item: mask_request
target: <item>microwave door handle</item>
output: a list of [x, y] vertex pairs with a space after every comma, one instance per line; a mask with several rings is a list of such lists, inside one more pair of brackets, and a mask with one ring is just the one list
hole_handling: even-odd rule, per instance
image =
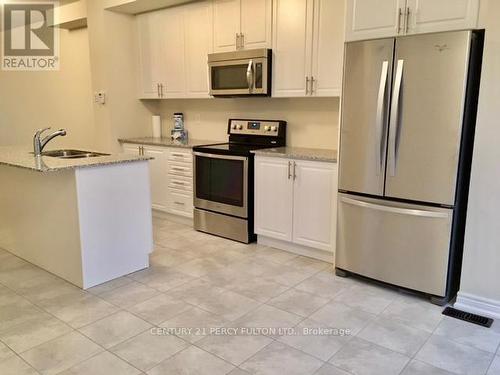
[[253, 65], [253, 60], [250, 60], [248, 65], [246, 75], [248, 86], [249, 91], [252, 91], [254, 85], [253, 80], [254, 82]]

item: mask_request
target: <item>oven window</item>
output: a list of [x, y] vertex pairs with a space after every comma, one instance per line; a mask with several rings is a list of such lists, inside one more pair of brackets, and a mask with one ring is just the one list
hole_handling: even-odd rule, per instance
[[248, 89], [248, 83], [246, 77], [247, 65], [243, 64], [241, 65], [215, 66], [211, 67], [212, 81], [212, 90], [237, 89]]
[[240, 207], [244, 207], [244, 161], [240, 160], [222, 159], [196, 156], [196, 197], [202, 199]]

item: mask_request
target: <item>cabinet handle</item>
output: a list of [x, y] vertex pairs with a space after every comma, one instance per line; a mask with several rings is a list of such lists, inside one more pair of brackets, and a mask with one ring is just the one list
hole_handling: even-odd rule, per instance
[[157, 96], [160, 97], [161, 97], [160, 92], [160, 85], [161, 84], [157, 83]]
[[245, 37], [243, 33], [240, 33], [240, 48], [243, 49], [245, 44]]
[[176, 171], [180, 171], [183, 172], [187, 170], [186, 168], [174, 167], [172, 167], [172, 170]]
[[408, 7], [406, 8], [405, 25], [405, 34], [407, 34], [409, 29], [410, 12], [410, 8]]
[[296, 180], [297, 175], [296, 174], [296, 163], [294, 160], [293, 165], [293, 180]]
[[314, 91], [314, 86], [315, 78], [312, 76], [310, 80], [311, 83], [310, 88], [310, 95], [313, 95]]
[[179, 185], [184, 185], [182, 186], [186, 185], [186, 183], [177, 181], [172, 181], [172, 183]]
[[401, 31], [401, 19], [403, 15], [402, 9], [400, 7], [398, 11], [397, 29], [397, 33], [398, 35]]
[[241, 34], [237, 33], [235, 35], [236, 44], [236, 48], [237, 50], [240, 49], [240, 35]]
[[310, 79], [307, 75], [306, 77], [306, 88], [305, 86], [306, 91], [305, 94], [308, 95], [309, 93], [309, 83]]
[[184, 202], [174, 201], [175, 204], [181, 205], [185, 205], [185, 203]]
[[189, 156], [185, 154], [175, 153], [170, 154], [175, 157], [179, 157], [184, 158]]
[[291, 173], [291, 163], [292, 162], [288, 161], [288, 179], [290, 180], [292, 176]]

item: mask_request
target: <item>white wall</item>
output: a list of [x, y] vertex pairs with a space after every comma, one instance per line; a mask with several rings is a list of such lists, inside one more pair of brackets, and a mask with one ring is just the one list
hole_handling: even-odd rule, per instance
[[87, 29], [79, 29], [74, 31], [60, 30], [60, 70], [52, 72], [0, 71], [0, 145], [31, 145], [34, 132], [41, 127], [66, 128], [68, 132], [67, 137], [54, 140], [52, 146], [73, 146], [91, 148], [94, 144], [94, 137], [95, 131], [92, 111], [88, 36]]
[[459, 296], [459, 307], [471, 310], [484, 308], [490, 311], [482, 311], [500, 317], [500, 104], [500, 0], [483, 0], [481, 8], [481, 26], [486, 27], [486, 35], [478, 114], [476, 132], [468, 210], [461, 286]]
[[[274, 119], [286, 120], [288, 124], [287, 129], [287, 145], [297, 147], [307, 147], [336, 149], [338, 137], [338, 122], [339, 98], [297, 98], [293, 99], [273, 98], [250, 98], [228, 99], [213, 99], [167, 100], [159, 102], [158, 113], [162, 116], [163, 124], [163, 135], [169, 135], [172, 124], [172, 116], [174, 112], [184, 112], [185, 122], [190, 138], [204, 140], [227, 141], [227, 122], [229, 118]], [[148, 134], [151, 134], [151, 126], [148, 122]]]

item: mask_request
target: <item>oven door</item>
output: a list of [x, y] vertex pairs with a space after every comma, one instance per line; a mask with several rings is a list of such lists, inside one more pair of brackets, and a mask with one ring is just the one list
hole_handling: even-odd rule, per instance
[[232, 60], [212, 62], [209, 63], [210, 91], [210, 95], [215, 96], [259, 95], [269, 95], [268, 88], [268, 58], [255, 58], [251, 59]]
[[248, 218], [248, 157], [227, 155], [221, 155], [198, 152], [194, 152], [194, 207], [244, 218]]

